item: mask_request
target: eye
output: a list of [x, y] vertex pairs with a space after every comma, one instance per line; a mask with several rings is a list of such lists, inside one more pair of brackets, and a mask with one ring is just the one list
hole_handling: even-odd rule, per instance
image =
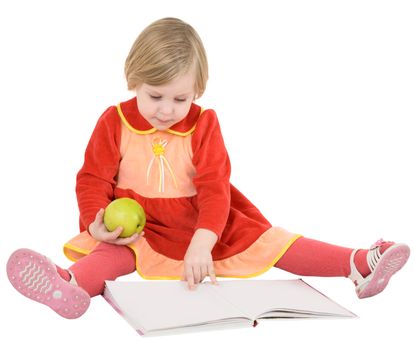
[[178, 102], [184, 102], [188, 99], [184, 98], [176, 98], [175, 100]]
[[155, 100], [159, 100], [163, 97], [161, 96], [160, 96], [150, 95], [150, 98]]

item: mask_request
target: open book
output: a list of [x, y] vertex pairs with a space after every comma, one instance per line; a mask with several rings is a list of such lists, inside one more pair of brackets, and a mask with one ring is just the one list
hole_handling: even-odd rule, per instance
[[197, 289], [192, 291], [188, 290], [186, 282], [176, 281], [126, 282], [106, 281], [104, 297], [120, 315], [124, 317], [140, 335], [159, 335], [231, 327], [255, 326], [259, 320], [281, 318], [341, 318], [357, 317], [353, 313], [342, 307], [300, 279], [293, 280], [241, 280], [219, 281], [217, 286], [208, 281], [198, 285]]

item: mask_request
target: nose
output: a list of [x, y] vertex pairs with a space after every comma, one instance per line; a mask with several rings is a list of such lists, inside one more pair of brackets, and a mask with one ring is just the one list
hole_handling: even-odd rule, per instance
[[172, 115], [174, 111], [174, 109], [173, 104], [167, 101], [165, 101], [160, 107], [159, 111], [162, 116], [166, 116], [167, 117]]

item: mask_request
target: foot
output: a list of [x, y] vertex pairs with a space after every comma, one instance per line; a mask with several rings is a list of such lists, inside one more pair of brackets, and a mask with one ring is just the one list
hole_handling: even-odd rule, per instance
[[379, 240], [369, 250], [366, 257], [370, 272], [366, 277], [362, 276], [357, 269], [354, 262], [354, 257], [357, 251], [356, 249], [352, 252], [350, 261], [351, 265], [351, 272], [348, 277], [353, 281], [356, 287], [356, 293], [359, 298], [365, 298], [373, 296], [383, 291], [387, 285], [391, 277], [404, 266], [408, 259], [410, 254], [410, 250], [408, 246], [404, 244], [392, 244], [385, 250], [381, 252], [381, 247], [388, 242], [386, 242]]
[[9, 259], [7, 265], [7, 271], [8, 277], [11, 283], [16, 290], [25, 296], [33, 300], [46, 305], [63, 317], [71, 319], [80, 317], [88, 309], [90, 302], [90, 297], [82, 288], [63, 279], [59, 274], [55, 265], [46, 257], [38, 253], [28, 249], [19, 249], [12, 254]]

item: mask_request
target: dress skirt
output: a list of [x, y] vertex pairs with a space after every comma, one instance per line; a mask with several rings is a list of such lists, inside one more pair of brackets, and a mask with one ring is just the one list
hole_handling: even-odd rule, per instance
[[[216, 276], [220, 277], [239, 278], [246, 278], [258, 276], [274, 266], [277, 262], [289, 248], [301, 235], [295, 234], [278, 227], [271, 227], [259, 237], [256, 241], [243, 251], [232, 256], [218, 260], [214, 260], [214, 264]], [[136, 258], [136, 270], [142, 278], [151, 280], [166, 279], [170, 280], [181, 279], [183, 270], [183, 260], [177, 260], [168, 257], [155, 251], [144, 236], [134, 243], [128, 246], [134, 251]], [[92, 238], [88, 232], [84, 231], [77, 235], [64, 245], [64, 253], [70, 260], [75, 261], [92, 252], [99, 242]]]

